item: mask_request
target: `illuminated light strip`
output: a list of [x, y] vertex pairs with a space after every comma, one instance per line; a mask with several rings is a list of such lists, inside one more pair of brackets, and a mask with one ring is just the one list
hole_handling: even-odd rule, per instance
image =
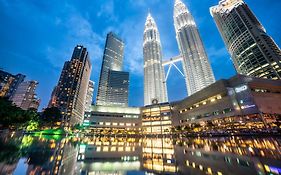
[[172, 65], [173, 64], [170, 64], [168, 70], [167, 74], [165, 78], [165, 82], [166, 82], [170, 72]]
[[185, 76], [184, 75], [178, 67], [173, 63], [172, 63], [181, 74], [184, 78]]

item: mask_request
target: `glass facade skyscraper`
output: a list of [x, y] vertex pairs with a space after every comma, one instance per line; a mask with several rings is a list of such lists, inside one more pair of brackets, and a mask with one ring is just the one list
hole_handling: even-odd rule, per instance
[[149, 13], [146, 20], [145, 25], [143, 40], [143, 46], [144, 68], [144, 105], [149, 105], [153, 103], [159, 103], [166, 102], [168, 101], [166, 84], [164, 76], [164, 69], [162, 65], [162, 50], [161, 46], [160, 35], [156, 24], [153, 18], [150, 13]]
[[128, 106], [128, 97], [129, 79], [129, 72], [119, 71], [110, 70], [109, 73], [108, 81], [107, 96], [107, 101], [112, 105], [117, 106], [121, 106], [125, 107]]
[[94, 82], [90, 80], [89, 81], [88, 86], [87, 93], [85, 101], [85, 111], [87, 112], [91, 111], [92, 102], [94, 91], [95, 82]]
[[89, 58], [88, 52], [86, 48], [78, 44], [74, 49], [72, 57], [70, 61], [66, 61], [63, 68], [57, 87], [55, 94], [56, 98], [54, 106], [58, 107], [61, 111], [63, 118], [63, 126], [71, 126], [82, 123], [84, 117], [85, 103], [86, 96], [91, 72], [91, 64]]
[[215, 82], [215, 79], [206, 53], [197, 27], [193, 17], [185, 5], [181, 0], [175, 0], [174, 9], [174, 25], [176, 33], [176, 37], [178, 44], [180, 52], [183, 58], [183, 68], [185, 75], [186, 84], [188, 95], [191, 95]]
[[[124, 50], [124, 43], [117, 35], [110, 31], [107, 35], [102, 64], [100, 75], [98, 90], [97, 99], [96, 104], [100, 106], [128, 106], [128, 91], [129, 77], [129, 73], [122, 71], [123, 64]], [[117, 76], [120, 75], [120, 77]]]
[[212, 15], [228, 50], [231, 56], [236, 69], [239, 74], [241, 74], [263, 78], [272, 79], [281, 79], [281, 52], [279, 47], [269, 35], [245, 2], [242, 0], [221, 0], [219, 4], [210, 8], [211, 15]]

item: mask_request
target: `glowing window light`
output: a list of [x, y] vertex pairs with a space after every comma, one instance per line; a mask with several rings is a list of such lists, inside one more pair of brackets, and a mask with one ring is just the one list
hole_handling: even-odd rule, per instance
[[212, 169], [208, 167], [207, 170], [208, 173], [212, 174]]

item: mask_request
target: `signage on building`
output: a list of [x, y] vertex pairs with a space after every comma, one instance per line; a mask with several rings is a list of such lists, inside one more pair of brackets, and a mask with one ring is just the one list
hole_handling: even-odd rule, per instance
[[238, 93], [239, 93], [248, 89], [247, 85], [242, 85], [244, 86], [237, 87], [235, 88], [235, 92]]

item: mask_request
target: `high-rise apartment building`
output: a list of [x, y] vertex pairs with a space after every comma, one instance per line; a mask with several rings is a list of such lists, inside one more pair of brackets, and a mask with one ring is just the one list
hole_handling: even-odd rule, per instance
[[149, 12], [145, 24], [143, 39], [143, 46], [144, 68], [144, 105], [149, 105], [153, 103], [159, 103], [166, 102], [168, 101], [166, 84], [164, 74], [164, 69], [162, 65], [162, 50], [161, 46], [160, 35], [156, 24], [153, 18]]
[[19, 85], [19, 84], [23, 82], [26, 76], [21, 74], [13, 75], [7, 72], [0, 70], [0, 97], [5, 97], [11, 99]]
[[185, 5], [181, 0], [175, 0], [174, 9], [174, 25], [176, 33], [176, 37], [178, 44], [179, 49], [183, 59], [183, 68], [185, 75], [186, 84], [187, 90], [189, 96], [198, 91], [206, 87], [215, 82], [215, 78], [206, 53], [204, 46], [194, 19], [192, 15]]
[[91, 64], [89, 58], [88, 52], [86, 48], [78, 44], [74, 49], [71, 60], [65, 62], [59, 81], [57, 86], [56, 95], [56, 99], [55, 106], [60, 109], [63, 117], [63, 122], [62, 120], [64, 126], [69, 126], [77, 124], [82, 123], [84, 115], [85, 106], [85, 102], [91, 70]]
[[250, 9], [246, 3], [242, 0], [221, 0], [218, 5], [214, 6], [210, 8], [210, 12], [214, 19], [219, 31], [230, 54], [234, 63], [236, 69], [239, 74], [241, 74], [263, 78], [272, 79], [281, 79], [281, 52], [278, 46], [271, 37], [267, 34], [265, 29]]
[[89, 81], [88, 86], [87, 93], [85, 101], [85, 110], [86, 112], [90, 112], [91, 110], [92, 102], [94, 91], [95, 82], [94, 82], [90, 80]]
[[52, 91], [51, 96], [51, 97], [48, 104], [48, 108], [55, 107], [56, 107], [57, 95], [56, 97], [57, 93], [57, 89], [58, 90], [57, 86], [55, 86]]
[[26, 81], [21, 83], [20, 83], [13, 96], [11, 99], [15, 105], [25, 110], [32, 109], [38, 109], [40, 102], [40, 101], [37, 97], [36, 93], [35, 93], [38, 82], [34, 81]]
[[[100, 106], [128, 106], [128, 87], [124, 88], [124, 81], [130, 82], [127, 78], [125, 81], [123, 76], [121, 77], [115, 76], [116, 74], [123, 75], [127, 73], [122, 71], [123, 64], [124, 50], [124, 43], [117, 35], [110, 31], [107, 35], [102, 64], [100, 75], [98, 90], [97, 99], [96, 104]], [[120, 93], [124, 93], [121, 97]], [[122, 87], [123, 88], [119, 88], [119, 86]]]

